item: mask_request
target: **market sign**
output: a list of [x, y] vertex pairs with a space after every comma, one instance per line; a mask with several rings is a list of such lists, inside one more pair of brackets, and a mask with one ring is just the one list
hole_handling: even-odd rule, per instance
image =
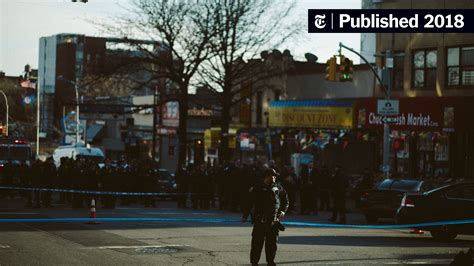
[[[393, 129], [415, 130], [427, 130], [454, 131], [454, 122], [455, 102], [450, 99], [419, 97], [417, 98], [405, 98], [399, 99], [399, 114], [390, 117], [390, 124]], [[356, 117], [356, 127], [360, 129], [367, 129], [382, 128], [387, 119], [386, 116], [378, 114], [378, 103], [377, 99], [360, 99], [356, 101], [355, 107]]]
[[353, 124], [353, 109], [352, 102], [345, 101], [321, 100], [319, 101], [274, 101], [270, 104], [269, 111], [269, 126], [274, 127], [287, 127], [310, 128], [339, 129], [340, 128], [352, 128]]

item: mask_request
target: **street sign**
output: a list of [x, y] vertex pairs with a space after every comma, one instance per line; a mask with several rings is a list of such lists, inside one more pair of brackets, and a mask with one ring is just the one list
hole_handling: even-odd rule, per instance
[[381, 118], [382, 123], [385, 124], [393, 124], [397, 123], [397, 117], [387, 117], [385, 116]]
[[377, 114], [387, 116], [391, 116], [398, 115], [399, 113], [399, 101], [397, 100], [378, 100], [377, 103]]

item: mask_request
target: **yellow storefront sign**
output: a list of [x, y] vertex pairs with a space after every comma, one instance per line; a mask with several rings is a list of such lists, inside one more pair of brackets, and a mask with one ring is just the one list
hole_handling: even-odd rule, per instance
[[319, 107], [316, 106], [312, 107], [269, 107], [269, 125], [272, 127], [293, 127], [316, 128], [352, 128], [353, 124], [353, 107]]
[[[221, 131], [220, 128], [213, 128], [205, 130], [204, 137], [204, 141], [205, 147], [206, 149], [211, 148], [217, 148], [219, 147], [219, 143], [220, 135]], [[229, 148], [234, 149], [236, 148], [236, 135], [237, 129], [235, 128], [231, 128], [229, 129], [229, 133], [228, 144]]]

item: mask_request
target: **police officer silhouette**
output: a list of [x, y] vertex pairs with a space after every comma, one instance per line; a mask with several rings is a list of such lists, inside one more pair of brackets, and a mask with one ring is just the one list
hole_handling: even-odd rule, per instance
[[276, 178], [279, 174], [272, 168], [268, 168], [263, 171], [263, 179], [258, 183], [251, 187], [247, 204], [244, 204], [242, 222], [246, 222], [252, 210], [252, 218], [253, 226], [251, 246], [250, 259], [252, 265], [258, 265], [260, 258], [262, 249], [265, 243], [265, 248], [266, 260], [268, 265], [275, 265], [274, 260], [276, 254], [278, 234], [279, 230], [284, 230], [280, 223], [280, 219], [284, 216], [288, 209], [289, 205], [288, 197], [286, 192], [280, 184], [275, 182]]

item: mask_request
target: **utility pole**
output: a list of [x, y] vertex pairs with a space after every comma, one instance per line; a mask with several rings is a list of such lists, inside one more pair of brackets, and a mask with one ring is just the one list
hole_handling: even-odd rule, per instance
[[[158, 85], [155, 85], [154, 87], [153, 100], [153, 121], [152, 144], [152, 160], [155, 161], [156, 161], [156, 145], [157, 129], [156, 124], [157, 126], [157, 95]], [[161, 104], [160, 107], [161, 109]]]
[[164, 94], [163, 89], [161, 89], [159, 95], [159, 112], [158, 114], [159, 122], [158, 122], [160, 130], [159, 141], [159, 167], [161, 168], [163, 164], [162, 162], [163, 158], [162, 153], [163, 138], [163, 134], [161, 133], [161, 129], [163, 126], [163, 106], [162, 108], [164, 101]]
[[[353, 49], [344, 45], [341, 43], [339, 43], [339, 56], [341, 54], [342, 47], [352, 52], [360, 57], [363, 61], [369, 65], [369, 67], [374, 74], [380, 85], [384, 91], [386, 100], [389, 100], [391, 96], [391, 80], [392, 80], [390, 71], [388, 71], [389, 75], [389, 81], [386, 87], [384, 83], [380, 77], [377, 72], [368, 61], [367, 59]], [[390, 169], [389, 160], [390, 144], [389, 142], [390, 126], [388, 123], [384, 123], [384, 129], [383, 152], [383, 170], [385, 178], [389, 178]], [[385, 55], [384, 55], [386, 59], [393, 59], [393, 54], [391, 50], [387, 50]]]
[[37, 105], [36, 124], [37, 122], [36, 135], [36, 157], [37, 161], [39, 159], [40, 135], [40, 99], [41, 95], [40, 86], [41, 83], [38, 77], [37, 88], [37, 95], [36, 99]]
[[[384, 129], [383, 150], [383, 170], [385, 178], [389, 178], [390, 172], [390, 161], [389, 163], [390, 146], [389, 138], [390, 132], [390, 124], [388, 123], [384, 123]], [[387, 69], [389, 75], [388, 76], [389, 78], [387, 86], [386, 95], [386, 100], [390, 100], [392, 87], [392, 75], [390, 69], [388, 69], [389, 67]], [[388, 59], [393, 60], [393, 55], [391, 50], [386, 50], [385, 57], [386, 61], [388, 61]]]
[[[76, 78], [76, 82], [72, 82], [74, 86], [75, 90], [76, 98], [76, 147], [79, 143], [79, 139], [80, 139], [79, 135], [80, 121], [79, 107], [80, 103], [79, 102], [78, 85], [78, 78]], [[87, 141], [85, 140], [84, 140], [85, 142]]]
[[2, 91], [4, 90], [0, 90], [0, 93], [4, 96], [6, 105], [6, 136], [10, 135], [9, 134], [9, 107], [8, 100], [6, 94]]

